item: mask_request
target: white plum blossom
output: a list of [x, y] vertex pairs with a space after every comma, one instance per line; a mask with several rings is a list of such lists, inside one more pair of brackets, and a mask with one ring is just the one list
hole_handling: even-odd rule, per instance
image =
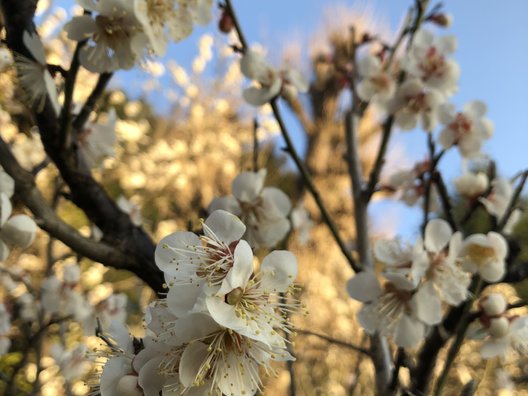
[[6, 194], [0, 192], [0, 261], [4, 260], [8, 257], [11, 248], [16, 247], [24, 249], [30, 246], [33, 242], [36, 236], [37, 226], [33, 220], [29, 216], [22, 214], [11, 216], [12, 206], [10, 201]]
[[466, 172], [453, 181], [454, 185], [457, 191], [460, 195], [469, 199], [475, 199], [484, 193], [488, 189], [489, 185], [489, 180], [487, 175], [483, 172], [479, 172], [475, 173], [471, 172]]
[[505, 270], [505, 262], [508, 252], [508, 246], [506, 241], [502, 235], [496, 232], [490, 232], [486, 235], [482, 234], [472, 234], [464, 240], [459, 255], [462, 261], [462, 265], [465, 270], [474, 273], [478, 273], [486, 282], [497, 282], [504, 276]]
[[440, 323], [442, 315], [441, 305], [442, 301], [454, 306], [458, 305], [468, 297], [468, 287], [472, 278], [458, 266], [457, 260], [462, 242], [462, 236], [460, 232], [453, 232], [447, 221], [440, 219], [433, 219], [427, 223], [425, 230], [425, 238], [417, 240], [417, 245], [427, 253], [427, 260], [416, 260], [414, 269], [416, 276], [423, 275], [423, 281], [416, 294], [417, 298], [417, 315], [426, 323], [432, 325]]
[[209, 22], [213, 0], [134, 0], [134, 8], [135, 14], [150, 42], [150, 46], [155, 53], [160, 56], [164, 55], [166, 51], [169, 39], [178, 42], [189, 36], [192, 32], [194, 23], [204, 25]]
[[310, 237], [310, 230], [314, 227], [314, 223], [311, 219], [308, 212], [301, 204], [292, 209], [290, 216], [293, 229], [298, 233], [299, 240], [301, 244], [305, 244], [309, 241]]
[[251, 273], [243, 273], [236, 277], [238, 282], [230, 284], [229, 288], [206, 298], [206, 306], [211, 316], [217, 323], [226, 328], [231, 329], [239, 334], [264, 343], [273, 347], [284, 348], [286, 342], [279, 333], [288, 332], [283, 319], [284, 305], [280, 300], [279, 293], [287, 292], [291, 288], [297, 273], [297, 260], [291, 252], [285, 251], [273, 251], [264, 258], [259, 272], [251, 277]]
[[41, 286], [41, 299], [44, 310], [49, 314], [61, 317], [72, 316], [78, 321], [83, 322], [92, 314], [92, 308], [82, 293], [78, 289], [78, 284], [80, 277], [80, 270], [77, 264], [72, 264], [64, 268], [62, 280], [54, 274], [44, 279]]
[[[499, 223], [503, 218], [506, 215], [509, 204], [513, 197], [514, 191], [512, 184], [508, 179], [502, 178], [497, 178], [492, 181], [492, 189], [489, 195], [484, 198], [480, 198], [480, 202], [484, 205], [489, 214], [493, 215]], [[503, 229], [504, 234], [510, 234], [517, 223], [520, 219], [521, 215], [521, 209], [514, 209], [511, 214]]]
[[442, 96], [435, 90], [427, 87], [418, 79], [407, 79], [398, 89], [394, 98], [389, 105], [390, 112], [394, 114], [396, 124], [402, 131], [409, 131], [415, 129], [419, 123], [425, 131], [430, 132], [434, 129], [438, 122], [438, 109], [442, 101]]
[[112, 108], [107, 115], [106, 119], [102, 122], [91, 122], [87, 124], [79, 136], [79, 147], [86, 164], [90, 168], [100, 167], [103, 160], [107, 157], [112, 157], [115, 155], [114, 146], [116, 142], [116, 134], [115, 127], [117, 118], [115, 110]]
[[34, 59], [30, 59], [20, 54], [15, 54], [15, 64], [20, 85], [26, 94], [29, 104], [35, 107], [37, 112], [42, 112], [47, 99], [49, 99], [55, 114], [59, 116], [60, 108], [56, 86], [52, 76], [48, 70], [45, 52], [44, 48], [37, 34], [24, 31], [23, 38], [24, 44]]
[[485, 326], [489, 335], [488, 339], [483, 343], [480, 351], [483, 358], [487, 359], [498, 356], [505, 357], [511, 349], [525, 355], [528, 351], [528, 316], [524, 316], [520, 317], [516, 316], [512, 317], [500, 316], [498, 317], [492, 317]]
[[287, 217], [291, 209], [291, 202], [287, 195], [276, 187], [264, 187], [264, 183], [267, 172], [264, 168], [256, 172], [243, 172], [236, 177], [232, 184], [232, 195], [214, 199], [208, 208], [209, 212], [219, 209], [227, 210], [240, 218], [247, 228], [244, 238], [252, 247], [272, 247], [282, 240], [287, 234], [290, 229], [290, 222]]
[[368, 271], [356, 274], [353, 278], [348, 281], [347, 290], [350, 296], [364, 304], [358, 314], [358, 320], [367, 333], [371, 334], [378, 332], [382, 335], [391, 336], [399, 347], [409, 348], [416, 346], [424, 336], [426, 325], [417, 317], [416, 301], [413, 283], [400, 280], [396, 283], [386, 282], [382, 288], [373, 272]]
[[408, 289], [416, 288], [420, 282], [422, 273], [416, 273], [416, 268], [420, 268], [422, 260], [427, 260], [427, 255], [419, 244], [414, 245], [404, 244], [398, 240], [378, 240], [374, 245], [373, 253], [375, 258], [383, 265], [382, 273], [384, 277], [401, 288]]
[[222, 210], [212, 212], [203, 224], [204, 236], [199, 236], [190, 232], [177, 232], [169, 235], [161, 240], [156, 249], [155, 256], [156, 264], [164, 273], [169, 290], [166, 301], [169, 309], [173, 314], [179, 316], [195, 310], [200, 310], [203, 303], [200, 299], [204, 292], [204, 287], [208, 288], [209, 294], [225, 292], [232, 289], [231, 285], [238, 284], [253, 271], [253, 254], [251, 248], [247, 242], [241, 239], [246, 229], [243, 223], [234, 215]]
[[75, 348], [67, 349], [62, 345], [57, 343], [51, 346], [51, 355], [59, 367], [61, 375], [68, 381], [72, 381], [81, 377], [90, 369], [90, 365], [87, 359], [87, 348], [85, 344], [79, 343]]
[[473, 158], [479, 155], [484, 140], [489, 139], [493, 133], [493, 125], [489, 119], [485, 118], [487, 107], [482, 101], [472, 101], [465, 105], [462, 112], [456, 112], [455, 106], [451, 104], [445, 104], [440, 107], [438, 112], [441, 123], [445, 125], [438, 138], [440, 145], [445, 149], [457, 145], [461, 155], [465, 158]]
[[113, 344], [108, 352], [101, 351], [100, 353], [107, 356], [108, 360], [105, 363], [102, 370], [98, 390], [102, 396], [119, 396], [123, 395], [138, 396], [143, 396], [143, 393], [138, 384], [138, 374], [134, 369], [132, 363], [135, 356], [134, 338], [131, 337], [124, 325], [114, 322], [109, 331], [109, 337]]
[[388, 72], [384, 70], [381, 61], [379, 57], [372, 55], [366, 55], [358, 61], [358, 71], [362, 79], [357, 85], [357, 93], [360, 98], [365, 101], [371, 101], [385, 103], [393, 97], [396, 89], [396, 83], [393, 78]]
[[479, 301], [479, 306], [482, 311], [485, 315], [489, 317], [493, 317], [498, 316], [504, 313], [507, 307], [507, 303], [503, 295], [499, 293], [492, 293], [483, 297]]
[[411, 48], [408, 52], [403, 65], [405, 71], [410, 75], [420, 79], [429, 87], [433, 88], [445, 96], [451, 96], [457, 89], [457, 82], [460, 72], [458, 64], [453, 60], [448, 58], [456, 49], [456, 38], [452, 36], [437, 37], [427, 30], [421, 29], [414, 36]]
[[[421, 162], [416, 163], [414, 167], [397, 171], [389, 176], [388, 180], [385, 184], [385, 188], [392, 192], [396, 192], [399, 199], [409, 207], [416, 205], [418, 201], [424, 201], [425, 194], [427, 189], [423, 175], [429, 170], [430, 164], [429, 159]], [[429, 211], [434, 212], [440, 208], [439, 201], [439, 193], [436, 184], [432, 183], [430, 188]]]
[[243, 98], [250, 104], [256, 106], [264, 105], [280, 94], [290, 100], [295, 99], [298, 92], [304, 93], [308, 91], [308, 83], [304, 76], [298, 71], [293, 69], [289, 69], [277, 71], [267, 63], [262, 55], [254, 50], [250, 49], [245, 52], [241, 59], [240, 66], [242, 74], [246, 77], [257, 82], [261, 87], [252, 86], [243, 91]]
[[118, 69], [129, 69], [133, 67], [137, 60], [142, 57], [148, 43], [148, 39], [134, 12], [134, 0], [78, 0], [79, 5], [91, 13], [80, 16], [76, 16], [63, 27], [69, 39], [76, 41], [89, 40], [80, 50], [80, 61], [83, 66], [90, 71], [98, 73], [107, 72], [112, 72]]

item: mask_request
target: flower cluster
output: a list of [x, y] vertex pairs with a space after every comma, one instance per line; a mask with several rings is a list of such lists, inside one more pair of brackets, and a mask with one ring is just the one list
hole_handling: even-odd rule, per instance
[[163, 55], [166, 50], [169, 38], [174, 41], [180, 41], [192, 33], [194, 23], [204, 24], [209, 21], [213, 0], [196, 0], [188, 1], [166, 0], [139, 0], [135, 1], [121, 0], [77, 0], [87, 13], [81, 16], [76, 16], [65, 25], [64, 29], [71, 40], [78, 41], [88, 40], [87, 44], [83, 46], [80, 52], [80, 63], [89, 70], [95, 72], [110, 72], [120, 69], [130, 69], [150, 51], [158, 55]]
[[293, 69], [277, 70], [267, 64], [265, 58], [255, 50], [250, 49], [241, 57], [240, 66], [243, 75], [249, 79], [253, 80], [259, 84], [259, 87], [253, 86], [248, 88], [243, 91], [243, 97], [250, 105], [259, 106], [266, 104], [274, 98], [280, 95], [289, 100], [295, 100], [298, 92], [305, 93], [308, 89], [308, 83], [304, 76], [298, 71]]
[[510, 315], [506, 312], [507, 304], [502, 294], [493, 293], [484, 297], [479, 301], [479, 305], [481, 314], [480, 319], [480, 323], [485, 332], [486, 339], [481, 348], [481, 355], [485, 358], [491, 358], [497, 356], [506, 356], [507, 352], [511, 349], [525, 355], [528, 351], [528, 316], [522, 316]]
[[287, 195], [276, 187], [263, 187], [267, 173], [266, 169], [262, 169], [257, 172], [243, 172], [234, 179], [232, 185], [233, 196], [227, 196], [214, 199], [209, 206], [209, 212], [220, 209], [225, 210], [239, 217], [247, 228], [243, 238], [253, 247], [272, 247], [285, 238], [290, 229], [290, 222], [287, 217], [292, 209], [291, 202]]
[[373, 101], [383, 106], [394, 118], [396, 125], [403, 130], [413, 130], [419, 125], [428, 133], [432, 133], [439, 123], [444, 125], [437, 139], [442, 148], [447, 149], [453, 146], [458, 146], [461, 155], [465, 158], [473, 158], [479, 156], [481, 147], [484, 141], [490, 138], [493, 132], [493, 124], [485, 117], [487, 110], [486, 105], [479, 101], [473, 101], [465, 105], [462, 111], [457, 112], [454, 105], [446, 102], [456, 91], [460, 73], [459, 66], [450, 56], [455, 50], [457, 44], [454, 36], [437, 37], [427, 30], [421, 29], [414, 35], [412, 43], [401, 64], [401, 70], [406, 79], [397, 87], [397, 70], [391, 70], [393, 65], [382, 61], [383, 56], [366, 55], [358, 61], [357, 71], [360, 78], [357, 88], [357, 94], [364, 101]]
[[272, 251], [262, 261], [257, 272], [254, 268], [254, 256], [249, 243], [242, 239], [247, 228], [238, 217], [224, 210], [215, 210], [203, 223], [203, 235], [183, 231], [171, 234], [161, 240], [155, 252], [156, 264], [164, 273], [168, 290], [166, 298], [152, 303], [146, 315], [147, 334], [138, 349], [129, 337], [119, 343], [119, 353], [108, 360], [103, 369], [101, 379], [101, 392], [102, 396], [119, 394], [125, 390], [131, 394], [158, 395], [160, 391], [184, 394], [202, 394], [251, 395], [263, 387], [259, 372], [261, 367], [269, 374], [274, 372], [270, 362], [294, 359], [288, 351], [286, 334], [292, 332], [286, 316], [289, 312], [298, 308], [298, 303], [288, 296], [294, 289], [293, 281], [297, 273], [297, 259], [288, 251]]
[[442, 304], [457, 306], [468, 298], [471, 274], [478, 273], [483, 280], [491, 283], [499, 281], [505, 273], [505, 261], [508, 251], [507, 243], [499, 233], [473, 234], [464, 239], [460, 232], [454, 232], [446, 221], [439, 219], [433, 219], [426, 225], [424, 239], [419, 238], [414, 246], [404, 246], [398, 241], [378, 241], [374, 248], [374, 256], [382, 266], [382, 276], [385, 280], [382, 286], [373, 272], [360, 273], [350, 280], [347, 287], [350, 295], [365, 304], [358, 315], [360, 322], [368, 333], [376, 332], [393, 337], [396, 344], [402, 347], [413, 347], [423, 338], [427, 326], [437, 325], [442, 321]]

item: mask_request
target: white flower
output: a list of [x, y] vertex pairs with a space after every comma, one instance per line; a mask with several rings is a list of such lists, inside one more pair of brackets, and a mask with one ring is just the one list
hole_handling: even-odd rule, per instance
[[250, 49], [242, 56], [240, 65], [242, 74], [246, 77], [259, 83], [260, 87], [251, 87], [244, 90], [243, 95], [244, 99], [250, 104], [256, 106], [260, 106], [265, 104], [280, 94], [281, 95], [291, 100], [296, 98], [298, 92], [305, 93], [308, 89], [308, 83], [303, 75], [297, 70], [290, 69], [278, 71], [268, 65], [262, 55]]
[[508, 246], [506, 241], [503, 236], [495, 232], [490, 232], [486, 235], [482, 234], [475, 234], [471, 235], [464, 240], [459, 255], [462, 261], [462, 265], [465, 270], [474, 273], [478, 273], [486, 282], [497, 282], [504, 276], [505, 270], [505, 262], [508, 252]]
[[392, 98], [396, 89], [396, 83], [390, 74], [384, 71], [379, 57], [368, 55], [358, 60], [358, 71], [362, 79], [357, 86], [357, 93], [360, 98], [365, 101], [385, 102]]
[[398, 240], [378, 240], [374, 245], [374, 256], [383, 266], [383, 276], [401, 289], [411, 290], [416, 288], [420, 281], [421, 273], [416, 274], [414, 270], [417, 267], [421, 267], [420, 261], [426, 260], [427, 256], [423, 249], [418, 244], [414, 246], [408, 245], [404, 245]]
[[114, 322], [109, 332], [109, 337], [114, 344], [114, 346], [107, 354], [108, 359], [104, 365], [101, 375], [98, 392], [103, 396], [120, 396], [124, 395], [131, 396], [143, 396], [143, 393], [138, 384], [138, 377], [133, 368], [132, 363], [135, 356], [134, 340], [129, 334], [124, 325]]
[[465, 105], [462, 112], [456, 112], [454, 104], [445, 104], [439, 107], [439, 115], [440, 121], [446, 126], [440, 133], [438, 140], [441, 146], [446, 149], [454, 145], [458, 146], [461, 155], [466, 158], [472, 158], [479, 155], [483, 141], [490, 138], [493, 133], [493, 125], [489, 119], [485, 118], [487, 107], [483, 102], [477, 101], [472, 101]]
[[483, 172], [474, 173], [472, 172], [466, 172], [456, 179], [454, 181], [454, 185], [458, 193], [463, 196], [469, 199], [474, 199], [478, 197], [484, 193], [487, 189], [489, 185], [489, 180], [487, 175]]
[[305, 244], [309, 241], [310, 237], [310, 230], [314, 227], [314, 223], [309, 216], [308, 212], [302, 205], [298, 205], [292, 210], [290, 215], [293, 228], [297, 231], [300, 243]]
[[51, 355], [56, 362], [60, 369], [60, 374], [68, 381], [72, 381], [81, 377], [90, 369], [90, 365], [86, 358], [87, 350], [86, 345], [79, 343], [74, 349], [66, 349], [60, 344], [56, 343], [51, 346]]
[[262, 343], [240, 335], [227, 329], [218, 328], [210, 332], [204, 337], [193, 340], [184, 349], [179, 366], [179, 379], [185, 391], [189, 391], [196, 387], [210, 392], [205, 394], [245, 395], [251, 395], [262, 389], [263, 385], [259, 373], [259, 367], [263, 367], [266, 372], [275, 373], [269, 362], [273, 360], [280, 361], [293, 359], [287, 350], [277, 350], [269, 347]]
[[419, 239], [416, 244], [427, 253], [428, 259], [415, 261], [415, 277], [424, 276], [424, 281], [420, 286], [416, 294], [417, 298], [417, 315], [426, 323], [432, 325], [439, 323], [441, 319], [441, 302], [443, 301], [451, 305], [456, 306], [466, 299], [468, 295], [468, 287], [471, 280], [471, 276], [458, 267], [456, 262], [462, 241], [462, 236], [460, 232], [453, 233], [448, 223], [441, 219], [432, 219], [426, 226], [424, 240]]
[[31, 245], [35, 238], [37, 227], [34, 221], [29, 217], [25, 215], [17, 215], [10, 217], [12, 209], [11, 203], [8, 197], [4, 193], [0, 193], [0, 261], [5, 260], [8, 256], [12, 247], [16, 247], [24, 249]]
[[80, 63], [89, 70], [97, 73], [112, 72], [118, 69], [130, 69], [142, 55], [146, 47], [148, 39], [134, 13], [134, 1], [130, 0], [77, 0], [83, 8], [92, 13], [80, 16], [76, 16], [63, 27], [70, 39], [75, 41], [90, 40], [82, 48], [80, 54]]
[[[492, 181], [492, 189], [490, 194], [485, 198], [480, 198], [480, 202], [484, 205], [488, 213], [496, 217], [498, 222], [502, 221], [502, 219], [506, 214], [509, 205], [514, 193], [514, 190], [511, 182], [504, 178], [497, 178]], [[511, 214], [503, 230], [504, 234], [510, 234], [522, 215], [520, 209], [515, 209]]]
[[395, 121], [397, 126], [402, 130], [407, 131], [415, 129], [420, 121], [421, 126], [425, 131], [429, 132], [433, 130], [437, 124], [438, 120], [438, 108], [442, 101], [441, 95], [433, 89], [426, 88], [420, 80], [416, 79], [409, 79], [402, 84], [398, 89], [394, 98], [389, 105], [389, 110], [395, 114]]
[[247, 228], [244, 238], [254, 247], [272, 247], [282, 240], [291, 228], [287, 217], [291, 209], [291, 202], [285, 193], [274, 187], [264, 187], [264, 182], [267, 172], [264, 168], [257, 172], [243, 172], [236, 177], [232, 184], [232, 192], [234, 196], [228, 196], [214, 199], [208, 208], [209, 212], [219, 209], [224, 209], [240, 217]]
[[169, 38], [175, 42], [180, 41], [189, 36], [193, 30], [193, 22], [204, 25], [209, 22], [212, 4], [212, 0], [193, 0], [184, 2], [175, 0], [134, 0], [134, 6], [135, 14], [149, 40], [152, 50], [158, 55], [162, 56], [165, 54]]
[[88, 124], [81, 133], [79, 137], [79, 147], [87, 166], [90, 168], [94, 168], [100, 166], [104, 158], [114, 156], [115, 152], [113, 147], [116, 141], [116, 136], [115, 127], [117, 118], [116, 116], [115, 109], [112, 108], [108, 114], [105, 122], [89, 123]]
[[383, 335], [391, 336], [396, 344], [401, 347], [408, 348], [413, 347], [424, 337], [425, 325], [416, 315], [416, 299], [413, 294], [412, 288], [406, 288], [410, 284], [401, 283], [406, 286], [402, 288], [391, 282], [387, 282], [381, 287], [374, 273], [370, 272], [362, 272], [355, 275], [347, 284], [347, 291], [351, 297], [366, 304], [359, 310], [358, 317], [360, 323], [367, 332], [371, 334], [378, 332]]
[[76, 283], [69, 283], [64, 280], [62, 281], [53, 274], [42, 281], [41, 288], [41, 299], [42, 305], [47, 313], [61, 317], [74, 316], [75, 320], [83, 322], [91, 315], [93, 311], [91, 306], [81, 293], [76, 288]]
[[404, 61], [404, 70], [412, 76], [419, 78], [428, 86], [437, 90], [447, 96], [451, 96], [457, 89], [457, 82], [460, 72], [458, 64], [453, 60], [446, 57], [454, 52], [457, 44], [454, 36], [437, 37], [427, 30], [421, 29], [415, 34], [412, 45]]
[[505, 357], [511, 348], [521, 354], [526, 354], [528, 351], [528, 316], [510, 318], [502, 317], [492, 319], [487, 327], [490, 338], [484, 342], [481, 348], [481, 354], [484, 359], [500, 356]]
[[15, 54], [15, 62], [20, 85], [26, 93], [29, 104], [35, 107], [36, 111], [40, 113], [44, 108], [47, 99], [49, 99], [56, 115], [59, 115], [60, 107], [55, 83], [47, 68], [47, 63], [44, 48], [37, 34], [24, 31], [23, 38], [24, 44], [35, 60], [33, 60], [19, 54]]
[[200, 237], [190, 232], [176, 232], [162, 239], [156, 248], [155, 257], [156, 264], [164, 273], [169, 289], [167, 296], [167, 306], [174, 315], [180, 316], [194, 309], [199, 297], [203, 295], [205, 286], [207, 286], [210, 294], [218, 292], [223, 294], [227, 290], [232, 290], [232, 286], [241, 284], [242, 279], [246, 279], [253, 270], [253, 252], [246, 241], [240, 240], [246, 229], [243, 223], [235, 216], [223, 210], [216, 210], [203, 222], [204, 235]]
[[[423, 177], [428, 170], [430, 165], [428, 160], [417, 163], [413, 168], [397, 171], [391, 175], [385, 185], [390, 190], [398, 193], [398, 198], [409, 207], [416, 205], [420, 200], [422, 207], [424, 203], [424, 199], [427, 188]], [[435, 184], [432, 184], [430, 188], [429, 211], [434, 212], [440, 208], [439, 201], [439, 195], [438, 190]]]
[[492, 293], [480, 299], [479, 306], [485, 315], [489, 317], [498, 316], [504, 313], [506, 309], [507, 305], [506, 301], [503, 295], [498, 293]]
[[272, 347], [285, 348], [285, 341], [280, 333], [289, 331], [282, 315], [287, 311], [289, 306], [294, 309], [292, 304], [288, 305], [280, 301], [279, 293], [287, 292], [291, 287], [297, 272], [297, 260], [291, 252], [285, 251], [273, 251], [264, 258], [259, 273], [250, 278], [251, 273], [244, 273], [237, 277], [238, 282], [231, 284], [229, 288], [206, 298], [206, 306], [211, 316], [217, 323], [226, 328], [231, 329], [239, 334], [264, 343]]

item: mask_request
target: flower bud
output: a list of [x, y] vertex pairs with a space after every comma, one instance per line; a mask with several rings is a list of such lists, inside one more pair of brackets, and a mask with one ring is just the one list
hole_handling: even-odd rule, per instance
[[488, 330], [489, 335], [494, 338], [501, 338], [507, 335], [509, 331], [509, 322], [507, 318], [503, 317], [499, 317], [497, 318], [492, 318], [490, 322], [490, 324]]
[[0, 232], [0, 236], [5, 243], [9, 246], [16, 246], [24, 249], [33, 243], [37, 230], [37, 226], [31, 218], [25, 215], [17, 215], [12, 217], [5, 223]]
[[438, 26], [443, 27], [449, 27], [452, 25], [453, 21], [453, 16], [449, 14], [439, 13], [440, 14], [435, 14], [430, 17], [429, 20]]
[[506, 302], [502, 294], [496, 293], [492, 293], [482, 299], [479, 304], [483, 312], [488, 316], [497, 316], [501, 314], [505, 311], [506, 307]]
[[469, 198], [473, 198], [477, 197], [481, 195], [485, 192], [489, 185], [489, 181], [487, 175], [482, 172], [477, 173], [466, 173], [455, 179], [454, 184], [456, 189], [459, 194], [465, 197]]
[[230, 33], [234, 26], [234, 22], [232, 17], [230, 13], [225, 9], [223, 11], [220, 19], [218, 25], [219, 30], [223, 33], [228, 34]]

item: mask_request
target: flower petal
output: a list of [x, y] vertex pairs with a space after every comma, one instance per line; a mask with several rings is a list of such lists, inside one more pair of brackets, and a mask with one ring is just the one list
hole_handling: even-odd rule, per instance
[[202, 365], [205, 361], [208, 354], [208, 346], [201, 342], [193, 342], [186, 347], [181, 357], [179, 368], [179, 376], [181, 384], [186, 387], [191, 387], [194, 383]]
[[380, 285], [374, 273], [368, 271], [359, 273], [349, 280], [346, 287], [349, 294], [352, 298], [357, 300], [361, 302], [367, 303], [375, 300], [382, 294], [382, 290]]
[[264, 258], [260, 270], [260, 274], [262, 275], [261, 286], [264, 290], [276, 292], [286, 292], [296, 277], [298, 269], [297, 257], [292, 253], [285, 250], [273, 251]]
[[426, 227], [425, 232], [425, 246], [427, 250], [434, 253], [438, 253], [446, 247], [450, 240], [453, 233], [450, 226], [445, 220], [441, 219], [434, 219], [429, 221]]
[[265, 179], [267, 174], [266, 169], [262, 169], [257, 172], [243, 172], [238, 175], [234, 180], [232, 184], [232, 192], [235, 197], [240, 201], [245, 202], [251, 202], [255, 200], [260, 194], [263, 188]]
[[400, 319], [394, 333], [394, 342], [399, 346], [405, 348], [409, 348], [413, 347], [419, 343], [424, 336], [425, 330], [425, 325], [418, 320], [407, 315], [403, 315]]
[[423, 284], [414, 295], [412, 300], [415, 308], [416, 316], [425, 323], [429, 325], [435, 325], [441, 322], [442, 318], [442, 308], [441, 301], [433, 286], [432, 282], [428, 281]]
[[225, 295], [234, 289], [239, 287], [244, 288], [253, 272], [253, 253], [251, 248], [247, 242], [243, 240], [240, 240], [235, 248], [233, 266], [229, 271], [223, 281], [220, 290], [218, 291], [218, 295]]
[[229, 244], [233, 242], [241, 239], [246, 230], [246, 227], [238, 217], [224, 210], [217, 210], [209, 215], [205, 222], [204, 233], [207, 236], [219, 239], [221, 241], [229, 245]]

